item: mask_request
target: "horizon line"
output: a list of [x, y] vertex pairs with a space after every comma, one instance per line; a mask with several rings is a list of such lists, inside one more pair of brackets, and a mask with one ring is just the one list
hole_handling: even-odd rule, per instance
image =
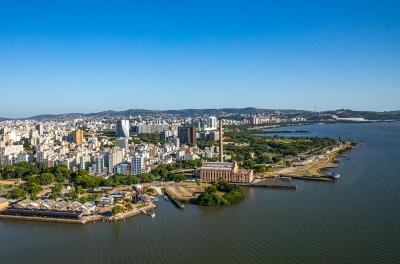
[[[168, 109], [162, 109], [130, 108], [122, 110], [112, 110], [110, 109], [97, 111], [79, 112], [74, 112], [54, 113], [52, 114], [48, 113], [38, 114], [30, 116], [20, 117], [8, 117], [1, 115], [0, 116], [1, 119], [15, 120], [22, 119], [32, 119], [36, 117], [47, 116], [75, 115], [83, 115], [98, 114], [104, 112], [121, 112], [133, 110], [134, 111], [148, 111], [159, 112], [174, 111], [197, 110], [215, 110], [234, 109], [238, 110], [251, 109], [261, 110], [278, 111], [298, 111], [311, 112], [315, 112], [314, 110], [310, 110], [289, 108], [270, 108], [248, 107], [223, 107], [219, 108], [190, 108]], [[321, 111], [315, 111], [321, 113], [333, 111], [346, 110], [356, 112], [374, 112], [378, 113], [393, 112], [400, 111], [399, 109], [391, 110], [354, 110], [350, 108], [340, 108], [336, 109], [333, 109]]]

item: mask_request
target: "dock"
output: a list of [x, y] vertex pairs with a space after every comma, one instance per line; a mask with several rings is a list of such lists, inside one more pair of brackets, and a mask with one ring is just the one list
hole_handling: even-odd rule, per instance
[[248, 186], [252, 187], [256, 187], [273, 188], [281, 189], [296, 190], [298, 186], [290, 182], [284, 181], [278, 178], [268, 178], [270, 179], [265, 179], [251, 184]]
[[311, 181], [328, 182], [333, 182], [336, 180], [327, 177], [321, 176], [292, 176], [280, 175], [286, 177], [290, 177], [294, 179], [301, 180]]
[[147, 214], [147, 213], [157, 207], [152, 203], [148, 205], [139, 209], [129, 210], [131, 211], [124, 212], [120, 214], [110, 217], [107, 221], [115, 222], [119, 221], [124, 220], [131, 217], [142, 214]]
[[173, 196], [166, 188], [162, 188], [162, 189], [164, 193], [174, 204], [176, 206], [180, 209], [184, 209], [185, 207], [183, 203], [182, 203]]
[[156, 208], [156, 204], [151, 203], [139, 209], [134, 209], [121, 213], [117, 215], [108, 217], [99, 214], [95, 214], [81, 217], [77, 218], [71, 218], [49, 217], [37, 216], [33, 214], [31, 216], [25, 215], [16, 214], [8, 213], [7, 215], [7, 210], [4, 210], [0, 215], [0, 219], [11, 220], [35, 221], [42, 222], [64, 223], [69, 224], [80, 224], [95, 223], [96, 221], [111, 222], [115, 222], [119, 221], [124, 220], [131, 217], [142, 214], [146, 214], [150, 211]]
[[17, 220], [28, 221], [49, 222], [57, 223], [74, 224], [85, 224], [90, 223], [102, 220], [102, 216], [98, 215], [89, 216], [78, 219], [55, 218], [38, 217], [30, 216], [10, 215], [0, 214], [0, 219], [9, 220]]

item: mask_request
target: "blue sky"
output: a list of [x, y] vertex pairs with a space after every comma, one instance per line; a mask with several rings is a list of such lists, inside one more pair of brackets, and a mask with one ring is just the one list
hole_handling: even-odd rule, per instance
[[120, 110], [131, 108], [164, 109], [239, 107], [314, 109], [322, 110], [344, 108], [363, 110], [400, 110], [400, 1], [171, 1], [70, 1], [0, 1], [0, 116], [20, 117], [46, 113], [89, 112], [111, 109]]

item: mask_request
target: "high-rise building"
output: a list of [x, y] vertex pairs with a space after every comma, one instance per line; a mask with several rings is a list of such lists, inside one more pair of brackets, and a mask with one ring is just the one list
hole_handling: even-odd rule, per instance
[[90, 156], [85, 154], [81, 156], [80, 157], [79, 159], [80, 169], [83, 169], [88, 170], [90, 165]]
[[117, 137], [123, 137], [128, 138], [129, 136], [129, 131], [130, 129], [129, 124], [129, 120], [119, 120], [116, 125], [116, 133]]
[[39, 135], [42, 135], [43, 133], [43, 128], [41, 124], [37, 124], [36, 126], [36, 130], [37, 130]]
[[107, 154], [105, 157], [105, 164], [107, 165], [108, 169], [108, 173], [112, 174], [114, 171], [114, 167], [119, 164], [123, 162], [124, 154], [124, 150], [118, 150], [114, 149], [107, 153]]
[[105, 160], [103, 155], [99, 155], [101, 156], [96, 157], [96, 163], [95, 161], [96, 167], [96, 172], [95, 170], [96, 175], [100, 175], [104, 174], [105, 164]]
[[145, 167], [144, 160], [144, 156], [139, 154], [137, 154], [132, 158], [131, 173], [132, 175], [136, 175], [141, 173], [143, 172]]
[[196, 136], [196, 128], [194, 127], [179, 127], [178, 131], [178, 135], [181, 144], [185, 144], [189, 145], [191, 144], [193, 145], [197, 143]]
[[128, 163], [122, 163], [118, 165], [117, 164], [115, 171], [116, 169], [116, 173], [126, 175], [130, 175], [130, 171], [129, 169], [130, 167]]
[[73, 138], [73, 142], [75, 142], [77, 144], [83, 144], [84, 138], [83, 130], [82, 129], [78, 129], [75, 131], [74, 132], [72, 136]]
[[116, 138], [115, 145], [115, 146], [123, 149], [128, 149], [129, 143], [128, 139], [126, 138], [118, 138], [117, 140]]
[[208, 128], [211, 130], [217, 130], [217, 118], [214, 116], [212, 116], [208, 118]]

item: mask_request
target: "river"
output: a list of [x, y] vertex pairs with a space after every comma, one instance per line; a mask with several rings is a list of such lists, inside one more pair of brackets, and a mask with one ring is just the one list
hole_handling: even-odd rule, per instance
[[160, 199], [155, 218], [144, 216], [135, 217], [119, 223], [101, 223], [82, 225], [12, 221], [0, 221], [0, 255], [1, 263], [132, 263], [330, 263], [400, 263], [400, 123], [357, 124], [316, 125], [286, 128], [296, 130], [306, 130], [316, 136], [358, 140], [362, 143], [348, 155], [351, 159], [341, 160], [337, 171], [343, 176], [335, 183], [308, 182], [296, 181], [299, 188], [295, 191], [264, 189], [247, 189], [247, 199], [238, 205], [224, 208], [206, 208], [189, 205], [181, 212], [169, 202]]

